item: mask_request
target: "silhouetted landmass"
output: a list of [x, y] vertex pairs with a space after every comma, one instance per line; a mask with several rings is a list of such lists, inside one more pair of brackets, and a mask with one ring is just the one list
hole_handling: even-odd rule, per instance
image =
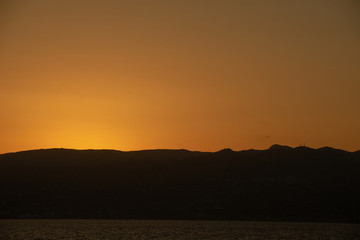
[[275, 145], [266, 150], [250, 150], [235, 152], [228, 148], [214, 153], [180, 150], [151, 150], [128, 152], [109, 150], [80, 150], [58, 149], [36, 150], [0, 155], [0, 218], [107, 218], [130, 219], [193, 219], [290, 221], [360, 222], [360, 152], [349, 152], [326, 147], [318, 149], [303, 147], [292, 148], [285, 146]]

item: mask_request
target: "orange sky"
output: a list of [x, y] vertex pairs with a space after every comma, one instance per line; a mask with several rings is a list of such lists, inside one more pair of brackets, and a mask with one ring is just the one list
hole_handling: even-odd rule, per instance
[[215, 151], [228, 147], [237, 150], [253, 148], [264, 149], [275, 143], [294, 146], [305, 143], [311, 147], [329, 146], [354, 151], [360, 148], [360, 4], [356, 1], [321, 0], [287, 1], [182, 0], [177, 1], [117, 0], [10, 0], [0, 2], [0, 153], [30, 149], [59, 147], [72, 148], [106, 148], [124, 150], [163, 148], [184, 148], [192, 150]]

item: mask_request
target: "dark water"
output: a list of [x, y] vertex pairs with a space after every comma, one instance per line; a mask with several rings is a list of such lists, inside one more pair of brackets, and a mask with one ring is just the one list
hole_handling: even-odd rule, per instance
[[320, 239], [335, 240], [340, 240], [349, 239], [353, 240], [360, 239], [360, 225], [356, 224], [302, 223], [264, 222], [237, 222], [215, 221], [139, 221], [135, 220], [131, 221], [121, 220], [0, 220], [0, 239], [3, 240], [56, 240], [60, 239], [69, 240], [91, 240], [100, 239], [104, 240], [137, 239], [231, 239], [254, 240], [271, 240], [288, 239], [294, 240], [307, 239], [316, 240]]

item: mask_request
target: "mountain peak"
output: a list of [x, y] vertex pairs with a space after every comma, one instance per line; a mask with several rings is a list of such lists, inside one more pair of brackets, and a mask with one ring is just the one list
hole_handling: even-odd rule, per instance
[[230, 148], [225, 148], [219, 151], [217, 152], [220, 153], [230, 153], [235, 152]]
[[273, 144], [275, 145], [273, 145], [268, 149], [271, 150], [290, 150], [294, 149], [290, 147], [285, 145]]

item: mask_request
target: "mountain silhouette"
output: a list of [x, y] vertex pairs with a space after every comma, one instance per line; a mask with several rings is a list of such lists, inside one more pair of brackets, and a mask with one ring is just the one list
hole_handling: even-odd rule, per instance
[[232, 220], [291, 221], [351, 222], [360, 222], [360, 151], [350, 152], [328, 147], [317, 149], [302, 146], [294, 148], [286, 146], [274, 145], [266, 150], [256, 150], [234, 151], [230, 149], [224, 149], [217, 152], [197, 152], [185, 150], [147, 150], [126, 152], [113, 150], [89, 150], [51, 149], [33, 150], [0, 155], [0, 218], [95, 218], [128, 219], [177, 219]]

